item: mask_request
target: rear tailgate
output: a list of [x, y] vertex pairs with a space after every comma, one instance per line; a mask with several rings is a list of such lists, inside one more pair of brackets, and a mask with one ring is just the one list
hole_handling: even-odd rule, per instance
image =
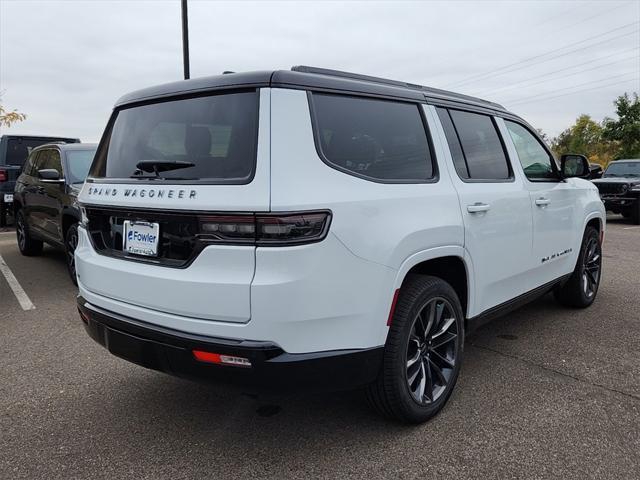
[[22, 167], [19, 166], [7, 165], [6, 166], [0, 165], [0, 201], [8, 202], [12, 196], [15, 188], [15, 183], [21, 172]]
[[[150, 174], [134, 174], [135, 165], [146, 158], [134, 158], [129, 165], [109, 165], [110, 157], [99, 149], [89, 180], [85, 183], [79, 198], [86, 210], [89, 222], [76, 251], [77, 270], [81, 286], [90, 292], [134, 305], [193, 318], [230, 322], [246, 322], [250, 320], [250, 289], [255, 269], [255, 245], [225, 245], [202, 241], [202, 219], [216, 212], [265, 212], [269, 210], [270, 186], [269, 89], [259, 89], [256, 94], [255, 119], [245, 119], [252, 111], [242, 112], [242, 105], [224, 104], [225, 99], [211, 100], [209, 96], [183, 100], [170, 100], [166, 110], [164, 102], [134, 107], [125, 124], [114, 122], [109, 149], [129, 145], [121, 157], [127, 161], [133, 149], [130, 137], [144, 126], [157, 148], [167, 148], [177, 152], [176, 161], [194, 163], [194, 167], [165, 171], [158, 178], [135, 180]], [[216, 172], [235, 172], [233, 148], [238, 148], [246, 159], [246, 140], [255, 143], [255, 165], [244, 181], [226, 183], [187, 178], [193, 172], [203, 173], [207, 166], [202, 162], [231, 162], [230, 167], [214, 168]], [[144, 222], [158, 229], [159, 240], [156, 253], [149, 256], [133, 254], [125, 248], [125, 233], [132, 223]], [[183, 102], [199, 100], [212, 103], [211, 109], [204, 110], [195, 102], [193, 115]], [[110, 172], [126, 171], [129, 167], [135, 179], [111, 178]], [[233, 137], [246, 128], [257, 130], [250, 139]], [[173, 126], [179, 122], [187, 123], [181, 137]], [[234, 112], [215, 111], [216, 105], [232, 107]], [[179, 141], [186, 145], [186, 153], [180, 150]]]

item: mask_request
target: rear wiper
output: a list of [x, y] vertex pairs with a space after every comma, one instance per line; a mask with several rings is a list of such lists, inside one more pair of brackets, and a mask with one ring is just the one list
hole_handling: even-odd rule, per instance
[[186, 168], [194, 167], [195, 163], [184, 161], [151, 160], [142, 160], [135, 165], [137, 169], [131, 177], [132, 178], [147, 178], [142, 176], [142, 172], [155, 173], [155, 177], [160, 177], [159, 172], [169, 171]]

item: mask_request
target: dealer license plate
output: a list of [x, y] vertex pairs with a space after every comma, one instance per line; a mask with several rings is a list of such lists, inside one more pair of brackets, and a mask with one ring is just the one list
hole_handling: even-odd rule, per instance
[[124, 236], [123, 249], [126, 253], [145, 256], [158, 256], [159, 232], [159, 223], [125, 220], [123, 225], [124, 227]]

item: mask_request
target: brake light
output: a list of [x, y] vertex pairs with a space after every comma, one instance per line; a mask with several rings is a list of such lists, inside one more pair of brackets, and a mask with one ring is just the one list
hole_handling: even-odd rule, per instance
[[197, 361], [206, 363], [219, 364], [242, 367], [251, 367], [251, 363], [249, 359], [242, 357], [233, 356], [198, 350], [193, 350], [192, 352]]
[[4, 182], [8, 180], [7, 170], [0, 169], [0, 182]]
[[328, 231], [331, 218], [330, 211], [315, 212], [300, 212], [283, 214], [229, 215], [203, 216], [199, 217], [200, 229], [199, 238], [204, 241], [231, 243], [263, 245], [292, 245], [317, 242], [325, 238]]

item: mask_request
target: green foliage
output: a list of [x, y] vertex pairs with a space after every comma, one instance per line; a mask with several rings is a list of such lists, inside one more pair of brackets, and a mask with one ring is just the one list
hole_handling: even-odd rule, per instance
[[558, 156], [568, 153], [573, 153], [586, 155], [591, 163], [599, 163], [605, 168], [610, 161], [621, 158], [640, 158], [640, 103], [637, 92], [630, 96], [626, 93], [617, 98], [614, 103], [618, 119], [605, 118], [600, 125], [588, 115], [580, 115], [574, 124], [562, 132], [551, 141], [551, 147]]
[[552, 148], [558, 156], [569, 153], [583, 154], [588, 157], [590, 162], [601, 164], [604, 168], [614, 157], [614, 153], [616, 148], [615, 144], [607, 140], [603, 136], [603, 127], [592, 119], [589, 115], [583, 115], [579, 116], [574, 125], [565, 130], [552, 140]]
[[637, 93], [633, 93], [631, 96], [626, 93], [615, 100], [617, 120], [606, 118], [603, 121], [603, 137], [608, 140], [618, 142], [618, 149], [616, 152], [616, 158], [640, 158], [640, 100]]

